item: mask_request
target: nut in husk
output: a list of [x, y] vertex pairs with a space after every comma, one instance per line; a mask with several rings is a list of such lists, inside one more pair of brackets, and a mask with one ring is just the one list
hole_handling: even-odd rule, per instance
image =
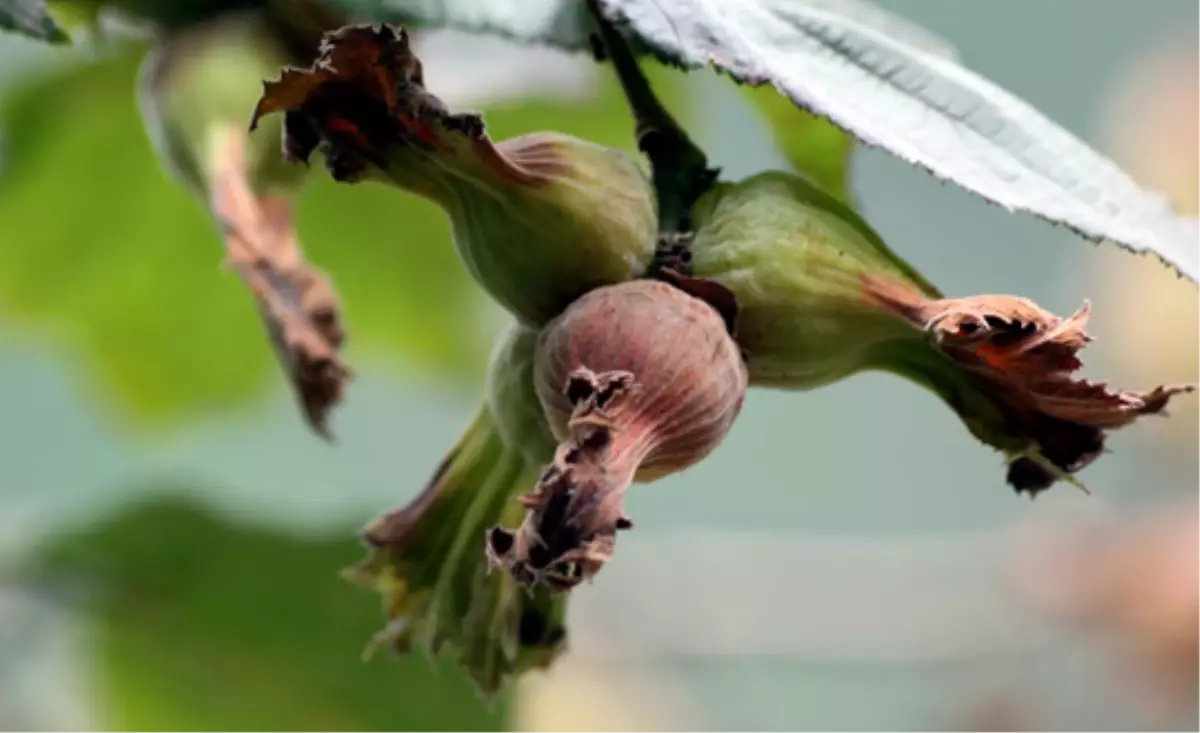
[[496, 300], [525, 324], [539, 328], [587, 290], [642, 275], [652, 260], [657, 232], [654, 200], [650, 183], [635, 162], [620, 152], [559, 133], [533, 133], [497, 143], [488, 138], [480, 115], [451, 113], [435, 95], [425, 89], [422, 68], [402, 28], [350, 26], [325, 36], [319, 57], [309, 69], [285, 69], [280, 79], [266, 83], [252, 119], [252, 127], [271, 113], [284, 113], [285, 149], [293, 159], [307, 162], [314, 151], [320, 151], [333, 178], [343, 181], [375, 180], [430, 199], [448, 212], [458, 252], [475, 279]]
[[552, 462], [546, 466], [532, 491], [519, 499], [529, 514], [514, 532], [497, 526], [487, 535], [489, 561], [504, 567], [523, 585], [567, 590], [593, 577], [613, 553], [617, 532], [634, 526], [621, 507], [625, 493], [632, 481], [648, 482], [688, 467], [703, 459], [722, 441], [740, 410], [747, 382], [746, 370], [729, 328], [735, 314], [725, 313], [685, 291], [692, 283], [680, 277], [678, 286], [646, 279], [600, 288], [583, 296], [543, 330], [539, 338], [534, 376], [537, 393], [554, 434], [560, 441]]
[[696, 231], [691, 246], [691, 267], [696, 276], [713, 280], [735, 293], [740, 310], [738, 334], [753, 385], [805, 389], [821, 387], [863, 369], [878, 344], [897, 338], [911, 338], [911, 328], [862, 299], [861, 274], [882, 273], [916, 284], [931, 295], [937, 292], [886, 246], [880, 237], [848, 206], [799, 176], [781, 172], [766, 172], [735, 183], [719, 183], [700, 199], [692, 213]]
[[733, 292], [740, 307], [738, 340], [744, 350], [751, 384], [808, 390], [870, 368], [894, 372], [934, 391], [956, 411], [974, 436], [1009, 457], [1008, 482], [1017, 490], [1035, 494], [1059, 480], [1069, 480], [1103, 451], [1106, 432], [1129, 424], [1142, 415], [1161, 412], [1171, 398], [1191, 387], [1161, 387], [1145, 392], [1122, 392], [1077, 377], [1078, 351], [1089, 339], [1083, 329], [1087, 308], [1065, 320], [1027, 300], [1005, 295], [948, 300], [884, 244], [881, 238], [850, 208], [797, 175], [772, 171], [732, 184], [719, 184], [698, 202], [693, 215], [697, 230], [691, 246], [693, 274], [719, 283]]

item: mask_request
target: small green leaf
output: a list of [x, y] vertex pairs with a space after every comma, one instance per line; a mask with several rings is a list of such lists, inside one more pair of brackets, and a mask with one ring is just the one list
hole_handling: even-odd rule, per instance
[[795, 171], [805, 175], [832, 194], [850, 203], [852, 192], [848, 181], [850, 160], [855, 146], [855, 139], [826, 120], [796, 108], [792, 103], [771, 89], [742, 87], [751, 104], [764, 118], [773, 130], [776, 143]]
[[666, 61], [687, 68], [714, 67], [742, 83], [773, 86], [800, 107], [826, 117], [867, 144], [881, 148], [1008, 209], [1025, 211], [1071, 228], [1089, 238], [1111, 241], [1135, 252], [1151, 252], [1193, 281], [1199, 271], [1195, 222], [1176, 217], [1164, 199], [1141, 188], [1109, 160], [1017, 98], [954, 62], [940, 42], [905, 22], [855, 0], [727, 0], [717, 3], [694, 0], [599, 0], [609, 18], [624, 27]]
[[38, 40], [57, 44], [70, 42], [69, 36], [55, 21], [49, 11], [45, 0], [0, 0], [0, 29], [10, 30]]
[[99, 16], [104, 4], [102, 0], [46, 0], [46, 5], [51, 16], [61, 27], [72, 33], [79, 29], [96, 29], [99, 24]]
[[360, 552], [353, 528], [322, 538], [297, 537], [256, 525], [230, 522], [177, 495], [133, 506], [99, 524], [51, 538], [34, 558], [25, 574], [36, 585], [83, 591], [80, 608], [88, 623], [86, 640], [94, 657], [96, 700], [104, 727], [114, 730], [496, 730], [504, 725], [505, 698], [490, 712], [462, 673], [451, 664], [431, 665], [425, 657], [361, 661], [363, 644], [378, 627], [378, 608], [348, 586], [337, 573]]

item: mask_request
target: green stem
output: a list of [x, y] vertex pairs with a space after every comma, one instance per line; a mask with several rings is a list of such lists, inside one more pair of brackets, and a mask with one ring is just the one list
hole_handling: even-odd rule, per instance
[[615, 70], [635, 120], [635, 131], [639, 148], [650, 161], [654, 188], [658, 199], [660, 236], [670, 238], [691, 230], [690, 211], [695, 201], [715, 182], [719, 171], [709, 167], [705, 154], [693, 142], [658, 99], [623, 36], [604, 15], [597, 0], [587, 0], [587, 7], [595, 22], [603, 47]]

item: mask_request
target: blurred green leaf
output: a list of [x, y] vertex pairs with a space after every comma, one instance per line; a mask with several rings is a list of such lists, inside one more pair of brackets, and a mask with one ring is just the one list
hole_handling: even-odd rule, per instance
[[[233, 272], [221, 270], [221, 240], [201, 205], [168, 179], [151, 152], [134, 101], [134, 80], [140, 55], [130, 50], [109, 61], [81, 66], [25, 85], [6, 101], [2, 121], [11, 152], [0, 178], [0, 312], [20, 325], [45, 331], [93, 370], [111, 403], [135, 417], [174, 420], [243, 402], [269, 383], [283, 386], [252, 301]], [[380, 186], [341, 186], [317, 170], [316, 182], [303, 193], [299, 213], [301, 237], [311, 261], [331, 276], [345, 304], [353, 365], [369, 353], [416, 365], [440, 379], [480, 378], [487, 349], [476, 323], [482, 298], [449, 246], [449, 222], [433, 204]], [[496, 138], [549, 127], [632, 150], [632, 125], [615, 82], [606, 77], [599, 95], [585, 100], [528, 100], [485, 107], [489, 129]]]
[[66, 43], [71, 40], [51, 15], [44, 0], [0, 0], [0, 29], [11, 30], [36, 39], [53, 43]]
[[51, 16], [60, 26], [69, 33], [73, 33], [81, 28], [88, 29], [95, 28], [98, 24], [99, 13], [102, 9], [102, 0], [46, 0], [46, 5]]
[[360, 550], [350, 528], [329, 538], [303, 538], [222, 519], [179, 495], [129, 507], [108, 521], [51, 538], [38, 552], [29, 570], [32, 580], [53, 588], [81, 590], [95, 661], [97, 696], [103, 726], [117, 730], [495, 730], [504, 725], [507, 699], [503, 698], [490, 713], [460, 670], [448, 662], [435, 668], [422, 656], [362, 662], [364, 643], [378, 628], [378, 609], [337, 575], [340, 569], [357, 559]]
[[752, 105], [772, 128], [776, 145], [786, 157], [793, 170], [807, 176], [814, 182], [844, 201], [851, 202], [852, 191], [849, 180], [850, 159], [856, 143], [854, 137], [842, 131], [828, 121], [796, 107], [791, 101], [783, 97], [772, 87], [746, 87], [741, 88]]

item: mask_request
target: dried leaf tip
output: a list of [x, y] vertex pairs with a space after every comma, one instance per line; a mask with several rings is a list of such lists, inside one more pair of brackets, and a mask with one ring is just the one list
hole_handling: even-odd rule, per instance
[[308, 102], [313, 93], [327, 83], [338, 82], [356, 87], [361, 94], [391, 109], [397, 106], [400, 87], [405, 84], [423, 87], [423, 72], [419, 61], [412, 53], [407, 32], [402, 28], [385, 24], [348, 26], [327, 33], [323, 36], [316, 59], [309, 69], [284, 68], [278, 80], [263, 82], [263, 92], [250, 121], [250, 131], [256, 129], [259, 118], [270, 114], [298, 109]]
[[553, 462], [544, 471], [533, 491], [518, 498], [529, 513], [521, 526], [514, 532], [495, 526], [487, 533], [486, 552], [489, 564], [506, 568], [518, 582], [529, 588], [541, 582], [556, 590], [568, 590], [586, 580], [590, 580], [613, 555], [616, 532], [634, 527], [621, 508], [622, 499], [636, 469], [639, 456], [617, 449], [621, 456], [613, 456], [614, 434], [623, 402], [637, 392], [633, 373], [622, 371], [595, 373], [583, 366], [570, 374], [563, 392], [574, 406], [568, 425], [570, 437], [559, 445]]
[[408, 33], [401, 27], [385, 24], [347, 26], [324, 35], [316, 61], [307, 69], [285, 68], [278, 79], [264, 82], [263, 91], [249, 122], [252, 131], [263, 116], [281, 112], [285, 114], [284, 151], [292, 161], [307, 163], [315, 150], [321, 148], [331, 175], [338, 181], [358, 181], [371, 166], [386, 170], [394, 153], [457, 156], [520, 181], [533, 177], [502, 154], [486, 136], [482, 118], [476, 114], [451, 114], [439, 98], [425, 90], [422, 64], [412, 50]]
[[1145, 392], [1119, 390], [1076, 376], [1083, 363], [1077, 353], [1092, 340], [1084, 329], [1092, 310], [1087, 302], [1069, 318], [1057, 317], [1028, 299], [1003, 295], [985, 295], [965, 298], [932, 300], [904, 285], [866, 275], [863, 288], [867, 299], [931, 335], [937, 348], [972, 377], [1001, 414], [1007, 435], [987, 440], [995, 445], [1010, 446], [1015, 438], [1027, 447], [1012, 451], [1007, 478], [1014, 489], [1034, 495], [1062, 479], [1077, 483], [1072, 476], [1103, 453], [1106, 432], [1127, 426], [1143, 415], [1163, 413], [1171, 397], [1195, 391], [1192, 385], [1160, 386]]

